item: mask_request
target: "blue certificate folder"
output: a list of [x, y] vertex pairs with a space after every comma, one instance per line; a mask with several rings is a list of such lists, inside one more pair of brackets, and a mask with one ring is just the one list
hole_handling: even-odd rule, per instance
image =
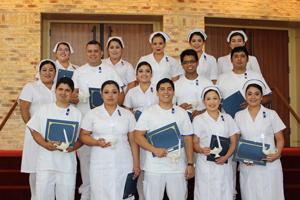
[[139, 117], [141, 116], [142, 112], [138, 110], [136, 110], [136, 112], [134, 116], [135, 116], [136, 121], [138, 121]]
[[[180, 140], [181, 138], [181, 148], [184, 147], [185, 147], [184, 142], [180, 133], [177, 125], [176, 122], [170, 124], [153, 131], [150, 132], [146, 134], [146, 137], [150, 144], [156, 147], [157, 148], [163, 148], [167, 149], [169, 153], [174, 151], [178, 149], [179, 138]], [[154, 158], [155, 156], [156, 158], [155, 154], [152, 153]]]
[[93, 109], [94, 108], [102, 105], [104, 101], [103, 100], [101, 96], [100, 89], [98, 88], [89, 88], [89, 90], [90, 98], [89, 96], [90, 109]]
[[[219, 136], [220, 142], [223, 149], [222, 150], [220, 154], [220, 156], [225, 156], [227, 154], [230, 144], [230, 138], [223, 137]], [[215, 147], [219, 148], [218, 143], [216, 135], [212, 135], [210, 144], [210, 148], [212, 151]], [[211, 155], [207, 156], [207, 161], [211, 161], [215, 162], [215, 154], [209, 154]], [[228, 160], [226, 160], [226, 165], [228, 162]]]
[[65, 77], [72, 78], [73, 74], [73, 71], [66, 70], [60, 69], [58, 71], [57, 80], [58, 80], [63, 77]]
[[[237, 143], [235, 149], [235, 151], [233, 155], [233, 161], [245, 162], [249, 161], [253, 161], [253, 164], [257, 165], [261, 165], [265, 166], [266, 165], [266, 161], [262, 161], [262, 159], [266, 158], [266, 156], [262, 151], [263, 148], [263, 144], [258, 142], [254, 142], [252, 141], [241, 139], [237, 139]], [[269, 144], [265, 144], [266, 149], [270, 149], [270, 145]]]
[[234, 118], [236, 113], [241, 110], [243, 110], [240, 105], [241, 104], [245, 102], [245, 100], [240, 91], [237, 91], [237, 92], [228, 97], [221, 102], [221, 105], [223, 109], [224, 109], [227, 114], [231, 115], [232, 118]]
[[136, 191], [137, 183], [139, 177], [138, 177], [134, 180], [133, 181], [134, 172], [127, 174], [127, 176], [126, 181], [124, 189], [123, 199], [126, 199], [132, 196], [136, 195]]
[[57, 120], [53, 119], [47, 119], [46, 129], [45, 136], [45, 141], [48, 142], [50, 141], [59, 143], [57, 142], [61, 141], [62, 142], [66, 142], [65, 139], [63, 129], [67, 130], [66, 131], [67, 137], [70, 144], [70, 145], [68, 146], [73, 147], [75, 142], [76, 142], [76, 139], [78, 128], [79, 123], [74, 121]]

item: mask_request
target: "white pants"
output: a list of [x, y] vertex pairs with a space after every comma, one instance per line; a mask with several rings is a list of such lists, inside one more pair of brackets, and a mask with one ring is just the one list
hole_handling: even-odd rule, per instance
[[233, 177], [233, 199], [235, 200], [236, 198], [237, 193], [236, 188], [236, 178], [237, 166], [237, 162], [236, 161], [232, 161], [232, 165]]
[[74, 200], [76, 180], [76, 174], [74, 173], [69, 173], [61, 172], [53, 170], [37, 170], [36, 179], [36, 199], [39, 200], [54, 200], [56, 197], [56, 200]]
[[137, 185], [137, 189], [139, 197], [139, 200], [145, 200], [143, 188], [144, 176], [145, 173], [144, 170], [141, 170], [141, 172], [138, 179]]
[[77, 150], [77, 152], [80, 162], [80, 167], [82, 180], [82, 184], [79, 188], [79, 192], [81, 195], [81, 200], [89, 200], [91, 199], [90, 180], [90, 161], [91, 151], [92, 147], [85, 145], [82, 146], [82, 147]]
[[187, 199], [187, 181], [185, 180], [184, 173], [179, 173], [175, 174], [171, 173], [159, 173], [145, 172], [144, 182], [143, 183], [144, 195], [146, 200], [162, 200], [164, 196], [164, 192], [165, 188], [169, 199], [174, 200], [182, 200]]
[[36, 173], [30, 173], [29, 176], [29, 182], [31, 193], [31, 200], [36, 200]]

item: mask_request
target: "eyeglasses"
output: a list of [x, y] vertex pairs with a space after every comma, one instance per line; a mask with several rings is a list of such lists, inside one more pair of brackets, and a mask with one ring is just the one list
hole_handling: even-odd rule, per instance
[[189, 61], [185, 61], [181, 63], [184, 65], [189, 64], [193, 64], [197, 62], [196, 60], [191, 60]]
[[66, 49], [59, 48], [58, 51], [62, 51], [67, 52], [70, 50], [66, 48]]

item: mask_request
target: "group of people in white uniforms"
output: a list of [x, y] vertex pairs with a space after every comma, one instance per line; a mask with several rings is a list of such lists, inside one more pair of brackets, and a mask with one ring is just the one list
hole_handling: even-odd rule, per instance
[[[193, 54], [185, 56], [186, 60], [182, 58], [180, 60], [182, 67], [171, 57], [165, 55], [164, 50], [166, 43], [170, 38], [165, 32], [156, 32], [152, 34], [149, 39], [153, 49], [153, 53], [147, 56], [141, 58], [135, 70], [137, 78], [140, 84], [135, 87], [135, 76], [131, 76], [134, 71], [131, 65], [121, 59], [122, 51], [125, 46], [121, 37], [113, 37], [108, 40], [107, 45], [110, 57], [101, 61], [102, 51], [99, 43], [91, 43], [87, 45], [86, 54], [88, 63], [77, 70], [75, 70], [73, 78], [75, 86], [75, 91], [71, 100], [81, 112], [85, 115], [90, 109], [89, 103], [83, 104], [82, 100], [79, 100], [78, 96], [88, 94], [88, 88], [92, 87], [99, 88], [107, 80], [114, 80], [119, 86], [119, 92], [118, 104], [122, 105], [133, 113], [137, 110], [143, 111], [148, 107], [153, 105], [159, 103], [158, 98], [155, 91], [157, 82], [162, 78], [169, 78], [176, 84], [173, 88], [175, 92], [173, 103], [177, 103], [177, 105], [191, 113], [194, 120], [197, 115], [204, 113], [206, 107], [199, 94], [205, 86], [212, 86], [216, 79], [216, 72], [215, 59], [207, 54], [202, 50], [203, 44], [207, 38], [204, 32], [200, 29], [191, 30], [187, 38], [192, 48], [196, 51], [197, 57]], [[90, 199], [90, 195], [89, 182], [90, 177], [89, 170], [92, 166], [89, 166], [90, 152], [91, 147], [85, 145], [77, 151], [79, 152], [83, 183], [79, 190], [82, 195], [82, 199]], [[247, 36], [242, 31], [236, 31], [229, 34], [229, 45], [233, 47], [234, 41], [242, 38], [241, 47], [247, 40]], [[68, 52], [63, 45], [68, 44], [69, 52], [72, 47], [67, 43], [63, 44], [57, 44], [55, 48], [56, 52]], [[246, 78], [251, 79], [252, 75], [252, 71], [243, 74]], [[192, 104], [194, 101], [199, 103], [196, 109], [192, 109]], [[117, 70], [119, 74], [107, 67], [109, 65]], [[188, 94], [190, 98], [182, 98], [181, 94]], [[141, 169], [145, 168], [141, 157]], [[256, 69], [250, 62], [250, 68]], [[124, 84], [127, 88], [126, 92], [124, 90]], [[220, 88], [223, 97], [222, 92], [227, 91]], [[140, 190], [139, 193], [148, 194]], [[126, 94], [124, 104], [123, 103], [125, 92]], [[57, 62], [61, 63], [58, 56]], [[86, 152], [88, 153], [80, 153], [80, 151]], [[218, 84], [219, 87], [224, 84]], [[144, 179], [140, 177], [141, 182]], [[147, 182], [145, 178], [144, 183]], [[246, 107], [246, 104], [242, 106]], [[230, 63], [233, 68], [234, 66]], [[181, 86], [186, 85], [186, 87]]]

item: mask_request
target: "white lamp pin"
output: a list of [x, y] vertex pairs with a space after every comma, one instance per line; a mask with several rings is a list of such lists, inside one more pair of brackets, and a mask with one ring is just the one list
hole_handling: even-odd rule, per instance
[[210, 150], [210, 154], [215, 154], [215, 158], [217, 158], [221, 157], [219, 154], [222, 150], [223, 149], [220, 142], [219, 136], [218, 132], [217, 134], [216, 137], [217, 135], [218, 148], [216, 147], [212, 150]]
[[112, 126], [113, 138], [109, 140], [111, 143], [111, 149], [117, 148], [115, 146], [115, 145], [118, 141], [118, 138], [117, 138], [114, 126]]
[[65, 140], [67, 142], [61, 142], [61, 144], [59, 146], [56, 144], [57, 147], [56, 148], [64, 151], [61, 152], [65, 153], [69, 151], [65, 150], [69, 147], [69, 143], [65, 129], [63, 129]]
[[181, 152], [180, 154], [181, 146], [181, 139], [179, 139], [178, 147], [178, 151], [175, 151], [171, 153], [168, 153], [167, 156], [168, 157], [172, 159], [171, 163], [176, 163], [176, 160], [181, 157]]
[[[87, 100], [90, 96], [90, 94], [82, 94], [77, 97], [85, 103], [87, 102]], [[89, 90], [89, 85], [87, 80], [86, 83], [88, 92]]]
[[197, 102], [192, 102], [192, 110], [195, 111], [197, 106], [199, 105], [199, 104], [198, 100]]
[[273, 151], [269, 149], [267, 150], [265, 146], [264, 138], [265, 138], [264, 134], [263, 132], [261, 137], [262, 139], [263, 147], [262, 152], [266, 155], [271, 154], [275, 154], [279, 151], [277, 149], [274, 151]]

